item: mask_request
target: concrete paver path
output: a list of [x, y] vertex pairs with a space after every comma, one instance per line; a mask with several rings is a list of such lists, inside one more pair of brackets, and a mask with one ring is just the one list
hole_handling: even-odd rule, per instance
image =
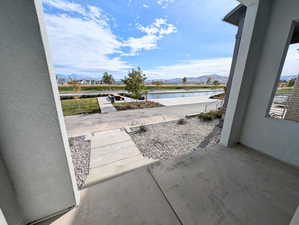
[[113, 105], [112, 105], [110, 101], [107, 100], [107, 97], [98, 97], [97, 99], [102, 113], [105, 113], [116, 112], [116, 110]]
[[141, 153], [138, 149], [135, 144], [130, 137], [124, 130], [120, 129], [113, 130], [93, 133], [91, 137], [91, 147], [90, 168], [90, 172], [86, 182], [85, 186], [87, 186], [123, 173], [148, 164], [155, 162], [154, 160], [143, 157]]
[[184, 97], [170, 98], [152, 99], [148, 99], [151, 101], [157, 102], [165, 106], [183, 105], [193, 104], [204, 103], [210, 103], [218, 101], [215, 99], [210, 99], [209, 96], [194, 96], [192, 97]]

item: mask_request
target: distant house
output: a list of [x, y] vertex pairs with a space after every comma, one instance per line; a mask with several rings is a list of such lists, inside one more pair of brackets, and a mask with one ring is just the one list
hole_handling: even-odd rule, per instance
[[57, 78], [56, 80], [58, 85], [63, 85], [67, 84], [67, 80], [63, 78]]

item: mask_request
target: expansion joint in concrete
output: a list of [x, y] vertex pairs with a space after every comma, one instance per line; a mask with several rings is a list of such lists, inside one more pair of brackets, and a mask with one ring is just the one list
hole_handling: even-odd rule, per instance
[[150, 175], [152, 178], [154, 182], [160, 191], [163, 197], [169, 206], [171, 210], [172, 210], [180, 225], [184, 225], [182, 221], [172, 205], [168, 199], [166, 195], [161, 187], [159, 183], [154, 176], [151, 171], [149, 167], [147, 167], [147, 170]]

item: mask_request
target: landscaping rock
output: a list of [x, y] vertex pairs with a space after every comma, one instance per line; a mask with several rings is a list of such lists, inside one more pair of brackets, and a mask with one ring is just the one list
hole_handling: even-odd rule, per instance
[[138, 127], [134, 128], [130, 134], [130, 135], [136, 144], [138, 148], [145, 157], [156, 159], [165, 160], [171, 159], [197, 150], [202, 149], [199, 147], [206, 146], [211, 143], [215, 143], [219, 141], [218, 130], [215, 131], [218, 120], [208, 122], [204, 122], [195, 117], [190, 119], [186, 119], [187, 122], [184, 124], [177, 124], [178, 121], [173, 121], [149, 125], [146, 125], [147, 131], [142, 133], [143, 132], [136, 132], [138, 129]]
[[80, 190], [82, 188], [89, 173], [90, 156], [91, 148], [91, 142], [90, 140], [86, 140], [86, 136], [79, 136], [77, 137], [73, 137], [69, 138], [70, 149], [71, 151], [72, 160], [74, 167], [77, 185]]

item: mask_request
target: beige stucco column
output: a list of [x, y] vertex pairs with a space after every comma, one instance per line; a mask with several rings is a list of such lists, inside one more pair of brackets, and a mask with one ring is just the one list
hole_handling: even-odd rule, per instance
[[[6, 173], [12, 185], [14, 196], [18, 204], [25, 223], [27, 223], [53, 215], [78, 204], [79, 196], [74, 177], [74, 172], [60, 103], [54, 74], [47, 43], [47, 39], [43, 22], [41, 0], [2, 0], [0, 10], [0, 75], [1, 79], [0, 86], [0, 101], [1, 105], [0, 116], [0, 152], [7, 171]], [[4, 214], [7, 212], [5, 204], [0, 205]], [[4, 196], [0, 194], [0, 203]]]
[[229, 146], [239, 142], [244, 116], [246, 112], [247, 105], [251, 90], [252, 85], [255, 75], [256, 66], [261, 53], [260, 49], [263, 38], [263, 30], [267, 24], [271, 1], [265, 0], [261, 1], [255, 0], [240, 0], [241, 3], [247, 6], [246, 14], [241, 38], [239, 51], [237, 56], [235, 69], [232, 82], [229, 99], [227, 106], [224, 123], [221, 140], [222, 144]]

